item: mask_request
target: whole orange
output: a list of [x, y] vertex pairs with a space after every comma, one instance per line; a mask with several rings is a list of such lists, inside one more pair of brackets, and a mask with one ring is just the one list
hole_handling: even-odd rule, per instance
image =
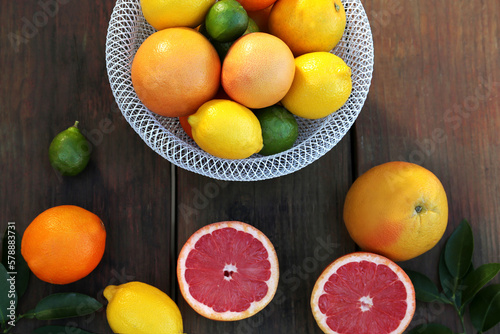
[[268, 22], [270, 13], [272, 9], [273, 5], [270, 5], [269, 7], [259, 10], [251, 11], [247, 11], [249, 18], [253, 19], [259, 28], [260, 32], [269, 32]]
[[270, 106], [280, 101], [286, 94], [291, 87], [295, 71], [295, 66], [293, 54], [285, 43], [278, 38], [266, 33], [257, 32], [245, 35], [236, 41], [229, 50], [223, 63], [221, 80], [223, 88], [232, 99], [249, 108], [262, 108]]
[[268, 7], [277, 1], [278, 0], [237, 0], [244, 8], [247, 11], [255, 11], [263, 9]]
[[204, 36], [190, 28], [169, 28], [157, 32], [148, 37], [139, 48], [133, 60], [131, 71], [133, 86], [139, 98], [148, 109], [162, 116], [175, 117], [185, 116], [193, 113], [204, 103], [212, 98], [216, 93], [220, 84], [220, 75], [221, 65], [216, 50]]
[[54, 284], [66, 284], [74, 282], [88, 275], [99, 263], [104, 253], [105, 248], [106, 232], [103, 224], [98, 216], [78, 206], [64, 205], [48, 209], [36, 217], [26, 229], [22, 238], [21, 249], [22, 254], [32, 272], [41, 280]]
[[448, 220], [448, 206], [446, 193], [439, 179], [430, 171], [416, 164], [395, 161], [383, 164], [372, 168], [359, 177], [353, 184], [349, 190], [346, 197], [343, 216], [346, 227], [353, 240], [364, 250], [383, 255], [395, 261], [403, 261], [411, 259], [420, 255], [434, 247], [444, 234]]
[[178, 118], [181, 126], [188, 136], [193, 139], [192, 130], [190, 123], [189, 125], [188, 118], [190, 116], [182, 116]]

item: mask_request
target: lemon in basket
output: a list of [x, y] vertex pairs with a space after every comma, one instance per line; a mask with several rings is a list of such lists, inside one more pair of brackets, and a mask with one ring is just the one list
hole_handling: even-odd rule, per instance
[[261, 150], [263, 146], [263, 140], [261, 127], [258, 119], [251, 110], [240, 104], [230, 100], [216, 99], [207, 102], [201, 106], [195, 114], [189, 116], [188, 121], [192, 128], [192, 134], [195, 141], [203, 150], [217, 157], [227, 159], [244, 159]]
[[174, 27], [188, 27], [195, 28], [201, 24], [210, 8], [216, 1], [214, 0], [142, 0], [140, 1], [143, 14], [148, 23], [158, 30]]
[[341, 108], [347, 101], [351, 93], [352, 89], [351, 69], [341, 58], [328, 52], [315, 52], [302, 55], [295, 59], [295, 74], [291, 88], [287, 93], [281, 102], [290, 112], [298, 116], [309, 119], [317, 119], [325, 117]]
[[324, 51], [330, 51], [342, 39], [346, 24], [346, 14], [343, 6], [340, 0], [288, 0], [284, 1], [277, 1], [274, 5], [271, 11], [268, 24], [270, 32], [284, 41], [290, 48], [296, 57], [309, 52]]

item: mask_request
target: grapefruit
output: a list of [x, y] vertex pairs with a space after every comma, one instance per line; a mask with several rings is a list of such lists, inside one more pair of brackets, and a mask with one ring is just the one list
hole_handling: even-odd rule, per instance
[[275, 4], [276, 0], [238, 0], [242, 5], [246, 11], [256, 11], [264, 9], [270, 7], [274, 2]]
[[131, 71], [132, 83], [139, 99], [149, 110], [163, 116], [172, 117], [186, 116], [195, 112], [204, 103], [209, 100], [216, 94], [220, 84], [220, 75], [221, 65], [217, 52], [207, 39], [201, 33], [189, 28], [168, 28], [157, 32], [148, 37], [139, 48], [133, 60]]
[[372, 168], [358, 178], [353, 184], [346, 195], [343, 216], [346, 227], [351, 237], [363, 250], [383, 255], [394, 261], [405, 261], [420, 255], [434, 247], [442, 237], [446, 229], [448, 220], [448, 206], [446, 193], [439, 179], [430, 171], [418, 165], [405, 162], [393, 161]]
[[311, 299], [312, 312], [319, 326], [327, 334], [374, 334], [402, 334], [411, 321], [415, 310], [415, 291], [410, 279], [400, 267], [390, 260], [382, 256], [371, 253], [357, 252], [342, 257], [336, 260], [327, 267], [318, 279], [314, 287]]
[[267, 33], [255, 32], [241, 37], [230, 48], [223, 63], [221, 79], [222, 85], [227, 94], [235, 101], [251, 109], [264, 108], [276, 104], [286, 95], [292, 84], [295, 72], [295, 61], [292, 53], [286, 44], [278, 38]]
[[201, 315], [213, 320], [226, 321], [232, 321], [247, 318], [262, 310], [272, 299], [276, 291], [279, 278], [279, 272], [277, 256], [273, 246], [267, 237], [257, 229], [247, 224], [235, 221], [215, 223], [204, 227], [193, 234], [183, 247], [178, 258], [177, 273], [180, 290], [185, 299], [191, 307]]

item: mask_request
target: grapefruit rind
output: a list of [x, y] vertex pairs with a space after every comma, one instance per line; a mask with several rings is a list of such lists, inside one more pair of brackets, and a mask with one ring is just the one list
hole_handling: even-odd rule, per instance
[[386, 334], [402, 334], [411, 322], [414, 314], [416, 305], [415, 298], [415, 291], [410, 279], [404, 271], [396, 264], [387, 258], [376, 254], [365, 252], [356, 252], [339, 258], [330, 264], [322, 273], [314, 286], [311, 298], [311, 308], [315, 319], [318, 325], [325, 334], [342, 334], [331, 329], [327, 324], [327, 318], [326, 314], [322, 313], [319, 308], [319, 299], [325, 292], [324, 288], [326, 283], [332, 275], [336, 273], [339, 268], [349, 263], [365, 261], [388, 266], [398, 277], [400, 281], [404, 284], [407, 294], [407, 309], [404, 317], [397, 328], [393, 331]]
[[[213, 320], [224, 321], [232, 321], [245, 319], [257, 313], [267, 306], [271, 301], [276, 293], [279, 280], [279, 266], [276, 252], [271, 242], [264, 234], [254, 227], [245, 223], [234, 221], [227, 221], [208, 225], [195, 232], [188, 240], [183, 247], [179, 255], [177, 266], [177, 274], [180, 291], [187, 302], [196, 312], [205, 317]], [[259, 301], [253, 302], [249, 308], [242, 312], [234, 312], [228, 311], [223, 313], [214, 311], [213, 308], [206, 305], [193, 298], [189, 292], [189, 286], [185, 278], [186, 267], [185, 263], [190, 252], [202, 236], [224, 228], [232, 228], [236, 230], [248, 233], [261, 242], [267, 251], [269, 255], [268, 259], [271, 265], [271, 276], [266, 282], [268, 286], [268, 291], [265, 297]]]

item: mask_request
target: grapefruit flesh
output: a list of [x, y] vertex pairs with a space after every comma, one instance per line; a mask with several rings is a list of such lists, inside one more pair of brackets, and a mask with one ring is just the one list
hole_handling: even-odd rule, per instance
[[239, 222], [222, 222], [209, 225], [196, 232], [185, 244], [179, 256], [177, 272], [181, 292], [188, 303], [200, 314], [210, 319], [228, 321], [246, 318], [256, 313], [265, 307], [272, 299], [276, 291], [278, 280], [278, 262], [274, 248], [266, 236], [252, 226]]
[[316, 283], [312, 294], [311, 303], [314, 316], [319, 325], [325, 333], [340, 334], [356, 333], [361, 334], [394, 334], [403, 333], [411, 321], [415, 310], [415, 293], [411, 281], [403, 270], [393, 262], [386, 258], [372, 253], [360, 252], [344, 256], [334, 262], [325, 270]]

